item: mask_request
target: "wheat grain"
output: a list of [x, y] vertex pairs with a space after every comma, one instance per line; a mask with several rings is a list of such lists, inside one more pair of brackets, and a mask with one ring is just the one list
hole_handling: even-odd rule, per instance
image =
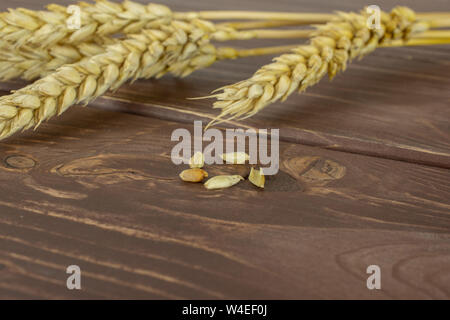
[[22, 8], [10, 10], [0, 14], [0, 79], [9, 79], [20, 76], [28, 80], [45, 75], [63, 64], [75, 62], [84, 57], [100, 53], [106, 44], [111, 44], [111, 40], [106, 38], [106, 36], [122, 32], [126, 34], [139, 32], [142, 28], [154, 28], [170, 22], [172, 18], [172, 13], [169, 8], [161, 5], [151, 4], [146, 6], [130, 1], [125, 1], [119, 4], [103, 0], [99, 0], [94, 4], [80, 3], [81, 13], [80, 29], [74, 31], [68, 27], [67, 20], [70, 16], [66, 7], [58, 5], [48, 5], [49, 11], [34, 11]]
[[198, 151], [199, 152], [195, 152], [195, 153], [190, 159], [189, 164], [190, 168], [202, 168], [204, 165], [204, 156], [202, 152]]
[[251, 183], [256, 186], [260, 188], [264, 188], [265, 181], [265, 177], [262, 172], [264, 170], [259, 170], [255, 169], [252, 167], [248, 178]]
[[208, 177], [208, 173], [206, 171], [199, 168], [193, 168], [182, 171], [179, 175], [179, 176], [183, 181], [188, 182], [192, 182], [196, 183], [201, 181]]
[[204, 183], [205, 188], [210, 189], [221, 189], [230, 187], [236, 184], [242, 180], [245, 180], [242, 176], [238, 175], [221, 175], [217, 176], [214, 176]]
[[248, 162], [249, 160], [249, 156], [247, 153], [243, 152], [231, 152], [229, 153], [225, 153], [220, 155], [220, 156], [226, 163], [231, 164], [245, 164], [247, 160]]
[[84, 59], [72, 65], [65, 65], [49, 75], [9, 95], [0, 97], [0, 139], [5, 138], [20, 130], [36, 127], [43, 121], [55, 115], [59, 115], [73, 105], [80, 102], [87, 103], [110, 89], [116, 89], [127, 80], [140, 78], [159, 77], [168, 72], [172, 72], [180, 75], [186, 75], [195, 70], [210, 65], [216, 57], [216, 49], [209, 42], [210, 36], [215, 30], [214, 25], [206, 21], [195, 20], [191, 22], [173, 21], [167, 26], [161, 26], [157, 29], [144, 30], [141, 34], [127, 36], [125, 40], [119, 41], [115, 44], [107, 47], [106, 51], [89, 59]]
[[221, 109], [221, 114], [209, 124], [228, 116], [228, 119], [239, 118], [243, 119], [253, 115], [268, 105], [279, 100], [284, 100], [296, 90], [302, 91], [316, 83], [327, 73], [331, 79], [341, 70], [345, 70], [349, 62], [356, 57], [361, 57], [369, 53], [379, 46], [397, 40], [408, 40], [413, 34], [423, 32], [428, 28], [428, 24], [423, 22], [417, 22], [413, 11], [405, 7], [396, 7], [388, 14], [383, 12], [381, 16], [381, 28], [372, 30], [366, 26], [367, 17], [365, 13], [360, 14], [352, 13], [339, 13], [339, 17], [324, 25], [319, 26], [307, 45], [298, 46], [290, 52], [275, 58], [273, 63], [263, 66], [249, 79], [216, 90], [221, 92], [213, 95], [217, 100], [212, 107]]

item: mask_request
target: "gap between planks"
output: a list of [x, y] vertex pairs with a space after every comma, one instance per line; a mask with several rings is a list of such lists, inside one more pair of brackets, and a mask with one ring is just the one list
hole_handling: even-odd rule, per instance
[[[353, 137], [297, 128], [283, 128], [280, 132], [280, 141], [332, 150], [341, 152], [350, 153], [429, 166], [439, 168], [450, 169], [450, 153], [439, 152], [402, 144], [387, 142], [374, 141]], [[88, 106], [109, 111], [122, 112], [142, 116], [182, 123], [188, 123], [192, 124], [194, 120], [200, 120], [206, 123], [213, 119], [216, 115], [212, 113], [206, 113], [164, 105], [135, 101], [108, 94], [98, 98]], [[14, 81], [0, 83], [0, 95], [8, 94], [8, 90], [12, 90], [24, 82]], [[222, 126], [215, 126], [220, 129], [229, 128], [254, 128], [238, 121], [225, 121]], [[52, 119], [49, 121], [57, 121], [57, 119]]]

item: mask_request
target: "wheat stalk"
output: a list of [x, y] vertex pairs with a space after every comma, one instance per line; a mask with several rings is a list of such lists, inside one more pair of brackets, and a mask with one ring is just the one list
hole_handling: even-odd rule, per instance
[[249, 117], [255, 114], [266, 106], [279, 100], [283, 101], [296, 90], [302, 91], [318, 82], [327, 72], [331, 80], [340, 70], [345, 70], [349, 62], [356, 57], [362, 57], [371, 52], [379, 46], [398, 40], [407, 41], [412, 35], [428, 30], [429, 24], [424, 22], [417, 22], [414, 11], [405, 7], [396, 7], [388, 14], [383, 12], [381, 16], [381, 29], [370, 30], [366, 25], [367, 17], [364, 13], [339, 13], [339, 17], [324, 25], [318, 26], [317, 30], [310, 40], [309, 44], [296, 47], [291, 52], [275, 58], [273, 63], [263, 66], [249, 79], [215, 90], [223, 92], [209, 96], [217, 99], [213, 107], [221, 109], [220, 115], [212, 121], [209, 125], [229, 115], [228, 120], [238, 117], [242, 119]]
[[114, 41], [105, 37], [117, 33], [137, 33], [143, 28], [154, 28], [170, 22], [172, 18], [172, 12], [168, 7], [155, 4], [143, 5], [130, 1], [115, 3], [104, 0], [97, 0], [96, 4], [78, 3], [81, 10], [81, 22], [80, 29], [74, 30], [68, 28], [67, 21], [70, 16], [66, 7], [58, 5], [48, 5], [49, 11], [35, 11], [21, 8], [13, 9], [0, 14], [0, 79], [10, 79], [20, 76], [26, 80], [30, 80], [47, 74], [63, 64], [75, 62], [87, 56], [91, 56], [103, 52], [104, 46]]
[[[192, 18], [211, 20], [251, 20], [249, 24], [258, 23], [269, 23], [275, 26], [313, 24], [326, 23], [333, 19], [340, 16], [340, 12], [331, 14], [321, 13], [278, 12], [258, 11], [214, 10], [216, 11], [177, 12], [173, 15], [177, 19], [194, 19]], [[450, 12], [421, 12], [416, 14], [417, 19], [423, 20], [450, 19]], [[238, 26], [243, 26], [247, 29], [247, 21], [243, 22], [226, 22], [225, 24], [238, 28]]]
[[[116, 89], [127, 80], [140, 78], [159, 77], [168, 72], [184, 76], [199, 68], [205, 67], [214, 62], [218, 55], [216, 48], [209, 43], [210, 35], [216, 31], [212, 23], [200, 20], [194, 20], [190, 22], [173, 21], [167, 26], [163, 25], [156, 29], [145, 30], [138, 34], [129, 36], [125, 39], [107, 47], [104, 53], [85, 59], [73, 64], [61, 67], [51, 74], [9, 95], [0, 97], [0, 140], [5, 138], [20, 130], [36, 127], [43, 121], [55, 115], [59, 115], [76, 103], [87, 103], [110, 89]], [[221, 54], [226, 55], [231, 53], [226, 52]]]
[[[446, 32], [443, 34], [430, 37], [419, 37], [421, 36], [413, 37], [409, 41], [401, 40], [394, 40], [379, 45], [380, 48], [395, 47], [422, 46], [437, 45], [441, 45], [450, 44], [450, 35], [449, 37]], [[234, 57], [242, 57], [257, 56], [266, 55], [281, 54], [286, 53], [298, 47], [298, 44], [294, 45], [276, 46], [245, 49], [226, 48], [234, 50]], [[208, 97], [201, 97], [199, 98], [189, 98], [192, 99], [203, 99]], [[219, 50], [223, 48], [218, 48]]]

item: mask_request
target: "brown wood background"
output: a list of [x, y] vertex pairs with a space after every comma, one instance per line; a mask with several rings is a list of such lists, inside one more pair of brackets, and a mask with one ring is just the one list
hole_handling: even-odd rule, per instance
[[[211, 101], [188, 101], [186, 97], [201, 96], [220, 86], [246, 78], [259, 66], [271, 60], [269, 56], [221, 62], [181, 80], [168, 76], [159, 80], [139, 81], [97, 100], [88, 108], [74, 107], [61, 117], [41, 126], [36, 132], [29, 131], [0, 142], [0, 298], [267, 298], [448, 299], [450, 295], [450, 46], [425, 47], [381, 49], [361, 61], [356, 61], [332, 82], [323, 81], [303, 94], [272, 106], [247, 122], [230, 124], [262, 128], [281, 128], [280, 173], [269, 180], [264, 191], [257, 190], [245, 182], [227, 190], [206, 192], [202, 186], [182, 183], [177, 177], [181, 169], [170, 162], [171, 132], [178, 127], [192, 128], [193, 120], [209, 120], [217, 114], [210, 106]], [[225, 9], [245, 9], [318, 12], [361, 9], [366, 3], [360, 0], [343, 1], [307, 0], [252, 1], [248, 0], [196, 1], [166, 0], [173, 10]], [[397, 4], [408, 5], [418, 11], [450, 11], [449, 0], [417, 1], [389, 1], [376, 2], [386, 11]], [[82, 271], [82, 291], [66, 290], [66, 266], [78, 264]], [[372, 264], [380, 265], [382, 274], [382, 290], [367, 290], [365, 269]], [[43, 1], [2, 0], [0, 10], [12, 7], [43, 8]], [[0, 83], [1, 94], [24, 84], [21, 80]], [[257, 46], [286, 43], [278, 41], [254, 41], [250, 45]], [[213, 175], [222, 171], [219, 166], [207, 169]], [[72, 1], [53, 1], [64, 5]]]

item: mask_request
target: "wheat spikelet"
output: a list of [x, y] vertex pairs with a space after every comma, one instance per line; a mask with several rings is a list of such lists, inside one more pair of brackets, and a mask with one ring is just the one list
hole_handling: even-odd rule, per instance
[[275, 58], [273, 63], [263, 66], [249, 79], [215, 90], [223, 92], [211, 96], [217, 99], [213, 107], [221, 109], [221, 114], [209, 124], [227, 116], [232, 119], [237, 117], [243, 119], [253, 115], [268, 105], [278, 100], [284, 100], [296, 90], [302, 91], [316, 83], [327, 73], [331, 80], [340, 70], [345, 70], [348, 63], [356, 57], [362, 57], [374, 50], [378, 46], [398, 39], [407, 40], [413, 34], [424, 31], [428, 28], [428, 24], [416, 21], [414, 11], [405, 7], [395, 7], [390, 14], [382, 13], [381, 18], [381, 28], [372, 30], [366, 26], [367, 17], [365, 14], [347, 13], [338, 13], [338, 18], [324, 25], [319, 26], [307, 45], [298, 46], [290, 52]]
[[81, 10], [81, 24], [78, 30], [69, 29], [67, 22], [70, 16], [66, 7], [58, 5], [48, 5], [49, 11], [34, 11], [22, 8], [10, 10], [0, 14], [0, 79], [9, 79], [21, 76], [27, 81], [47, 74], [63, 64], [75, 62], [85, 57], [100, 53], [106, 44], [111, 44], [111, 39], [106, 38], [106, 36], [118, 33], [130, 34], [139, 32], [142, 28], [155, 28], [162, 24], [170, 23], [172, 16], [170, 9], [162, 5], [150, 4], [145, 6], [131, 1], [125, 1], [121, 3], [115, 3], [104, 0], [98, 0], [95, 4], [79, 3]]
[[82, 58], [92, 56], [104, 52], [106, 46], [114, 43], [115, 39], [99, 36], [92, 40], [75, 45], [70, 45], [64, 44], [51, 46], [50, 48], [33, 48], [26, 46], [18, 48], [7, 42], [0, 40], [0, 80], [7, 80], [19, 77], [29, 80], [44, 76], [65, 64], [69, 64], [81, 60]]
[[145, 27], [150, 28], [157, 26], [164, 19], [171, 19], [173, 14], [168, 7], [155, 4], [143, 5], [127, 0], [122, 3], [115, 3], [104, 0], [97, 0], [94, 5], [82, 2], [78, 4], [81, 10], [80, 29], [70, 29], [67, 22], [71, 15], [67, 11], [66, 7], [53, 4], [48, 6], [48, 11], [35, 11], [23, 8], [11, 9], [7, 12], [0, 14], [0, 38], [20, 46], [27, 44], [31, 44], [44, 47], [58, 43], [78, 43], [96, 35], [104, 36], [120, 32], [127, 33], [136, 33]]
[[196, 20], [191, 22], [173, 21], [168, 25], [161, 26], [157, 29], [144, 30], [139, 34], [129, 36], [125, 39], [107, 47], [106, 52], [73, 64], [63, 66], [51, 74], [9, 95], [0, 97], [0, 139], [5, 138], [20, 130], [36, 127], [43, 121], [55, 115], [60, 114], [76, 103], [87, 103], [110, 89], [116, 89], [127, 80], [141, 78], [158, 77], [168, 72], [172, 72], [180, 75], [186, 75], [199, 68], [205, 67], [214, 62], [217, 56], [216, 48], [209, 43], [210, 36], [215, 30], [214, 25], [206, 21]]

